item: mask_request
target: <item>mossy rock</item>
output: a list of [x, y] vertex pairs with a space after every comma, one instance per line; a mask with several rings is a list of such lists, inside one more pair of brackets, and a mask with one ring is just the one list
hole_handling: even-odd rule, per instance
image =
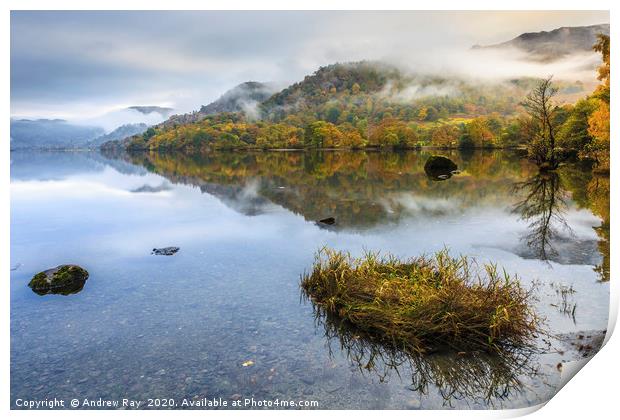
[[76, 265], [62, 265], [37, 273], [31, 280], [28, 285], [34, 292], [40, 295], [53, 294], [69, 295], [77, 293], [83, 289], [85, 283], [89, 276], [89, 273], [81, 267]]
[[424, 166], [424, 169], [427, 175], [433, 179], [438, 180], [444, 180], [449, 178], [454, 174], [452, 173], [458, 169], [458, 167], [453, 161], [446, 157], [437, 155], [432, 155], [434, 156], [429, 157]]

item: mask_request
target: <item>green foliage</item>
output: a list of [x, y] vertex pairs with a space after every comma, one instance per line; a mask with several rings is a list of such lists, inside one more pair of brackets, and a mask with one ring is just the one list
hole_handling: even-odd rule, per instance
[[153, 137], [156, 133], [154, 128], [153, 127], [149, 127], [143, 134], [142, 136], [145, 141], [147, 141]]
[[558, 142], [561, 147], [568, 149], [580, 150], [585, 148], [593, 139], [588, 132], [588, 120], [592, 114], [597, 108], [597, 102], [591, 99], [587, 98], [578, 101], [576, 104], [568, 109], [568, 117], [561, 126], [558, 132]]

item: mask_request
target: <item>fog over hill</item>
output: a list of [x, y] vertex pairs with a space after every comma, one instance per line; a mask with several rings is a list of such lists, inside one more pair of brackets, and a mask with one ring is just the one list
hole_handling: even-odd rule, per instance
[[158, 113], [162, 115], [163, 116], [167, 116], [174, 110], [173, 108], [156, 106], [131, 106], [127, 109], [134, 110], [146, 115], [153, 113]]
[[250, 118], [259, 118], [259, 114], [258, 105], [272, 96], [277, 90], [274, 84], [261, 83], [253, 81], [249, 81], [240, 84], [225, 92], [216, 100], [207, 105], [203, 105], [198, 111], [182, 114], [174, 115], [162, 123], [157, 126], [170, 127], [176, 124], [185, 124], [199, 121], [210, 115], [226, 112], [238, 112], [242, 111]]
[[[440, 109], [442, 97], [463, 97], [476, 106], [485, 106], [489, 112], [493, 111], [490, 106], [478, 103], [475, 95], [482, 94], [493, 103], [500, 103], [501, 107], [494, 111], [505, 112], [506, 102], [517, 104], [534, 78], [553, 74], [556, 81], [566, 83], [561, 86], [562, 101], [573, 102], [587, 93], [597, 83], [594, 70], [600, 62], [600, 56], [591, 50], [598, 33], [609, 33], [609, 24], [585, 26], [565, 26], [548, 31], [524, 33], [508, 41], [490, 45], [470, 48], [457, 42], [443, 44], [441, 48], [421, 49], [417, 43], [394, 54], [395, 45], [386, 46], [384, 56], [377, 60], [377, 49], [351, 49], [351, 57], [362, 57], [358, 60], [339, 60], [341, 53], [322, 57], [323, 64], [316, 73], [309, 72], [304, 76], [275, 79], [281, 87], [287, 79], [289, 87], [280, 91], [276, 85], [250, 81], [239, 84], [228, 90], [224, 82], [216, 86], [224, 93], [217, 99], [190, 112], [171, 115], [174, 109], [168, 106], [146, 105], [119, 106], [95, 116], [71, 118], [44, 134], [32, 123], [11, 124], [12, 147], [73, 147], [91, 142], [97, 138], [96, 144], [118, 139], [121, 134], [134, 135], [144, 131], [142, 125], [166, 128], [198, 122], [209, 116], [227, 112], [242, 113], [249, 121], [267, 118], [276, 121], [307, 108], [318, 117], [329, 121], [337, 119], [329, 115], [333, 107], [331, 102], [340, 103], [348, 101], [354, 96], [365, 101], [369, 99], [396, 104], [392, 109], [386, 106], [386, 115], [393, 115], [394, 111], [407, 112], [402, 106], [426, 101], [428, 105]], [[167, 99], [156, 89], [149, 93], [154, 104], [174, 104], [176, 110], [189, 109]], [[248, 66], [244, 70], [249, 79], [260, 78], [264, 73], [261, 66]], [[159, 90], [173, 91], [177, 89], [173, 82], [161, 79]], [[353, 101], [348, 113], [358, 112], [363, 106]], [[187, 75], [185, 80], [192, 81], [198, 86], [204, 79]], [[346, 62], [371, 63], [369, 68], [365, 65], [347, 66]], [[59, 127], [63, 127], [62, 138], [52, 138]], [[67, 125], [81, 126], [70, 136]], [[225, 67], [218, 70], [222, 77], [232, 69]], [[357, 82], [358, 92], [353, 92], [353, 85]], [[110, 134], [123, 125], [123, 130]], [[500, 92], [504, 100], [492, 91]], [[128, 127], [141, 127], [134, 131]], [[345, 37], [343, 43], [352, 41]]]
[[60, 119], [11, 118], [11, 149], [37, 149], [96, 148], [107, 141], [118, 140], [143, 132], [151, 125], [161, 122], [171, 112], [172, 108], [153, 106], [132, 106], [111, 111], [99, 116], [71, 121]]
[[200, 112], [207, 115], [223, 112], [231, 112], [244, 111], [249, 114], [256, 109], [256, 105], [264, 101], [276, 92], [276, 88], [272, 85], [253, 81], [249, 81], [241, 84], [226, 92], [219, 98], [208, 105], [201, 107]]
[[[215, 100], [228, 89], [248, 80], [273, 81], [286, 85], [300, 80], [320, 67], [335, 63], [369, 60], [407, 66], [419, 73], [429, 73], [448, 77], [454, 73], [481, 78], [543, 77], [550, 73], [559, 78], [585, 63], [579, 60], [551, 68], [538, 61], [522, 61], [523, 55], [505, 54], [496, 50], [481, 50], [475, 55], [470, 48], [473, 44], [490, 45], [506, 41], [520, 34], [565, 27], [578, 27], [610, 22], [608, 11], [573, 11], [251, 11], [195, 11], [191, 13], [170, 11], [122, 11], [111, 13], [84, 11], [41, 12], [17, 11], [11, 14], [11, 113], [12, 117], [62, 118], [72, 122], [77, 118], [100, 115], [110, 110], [134, 105], [170, 107], [178, 114], [197, 110]], [[108, 131], [127, 123], [148, 121], [120, 121]]]
[[97, 148], [106, 142], [111, 141], [117, 140], [121, 140], [127, 137], [142, 133], [148, 129], [148, 125], [144, 123], [137, 123], [135, 124], [125, 124], [117, 128], [111, 132], [107, 134], [98, 137], [88, 142], [88, 146], [93, 148]]

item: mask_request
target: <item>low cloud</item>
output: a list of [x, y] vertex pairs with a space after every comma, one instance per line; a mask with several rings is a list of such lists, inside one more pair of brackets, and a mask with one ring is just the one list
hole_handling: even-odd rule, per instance
[[458, 96], [461, 92], [457, 86], [448, 82], [440, 84], [422, 84], [414, 82], [403, 87], [396, 86], [392, 81], [389, 81], [378, 94], [380, 98], [388, 100], [395, 103], [406, 103], [427, 97], [446, 96]]
[[[559, 79], [586, 80], [593, 77], [598, 58], [595, 53], [575, 55], [547, 64], [533, 61], [518, 51], [499, 51], [469, 50], [473, 44], [492, 44], [508, 40], [524, 32], [548, 30], [563, 26], [587, 25], [610, 21], [608, 12], [571, 11], [495, 12], [387, 11], [347, 12], [343, 11], [289, 12], [275, 11], [253, 12], [196, 11], [192, 12], [29, 12], [24, 11], [11, 13], [11, 114], [23, 116], [62, 117], [74, 120], [90, 118], [121, 108], [121, 104], [167, 104], [179, 112], [191, 111], [211, 102], [232, 87], [248, 80], [269, 80], [290, 83], [298, 81], [321, 66], [339, 62], [366, 60], [380, 60], [399, 65], [416, 73], [487, 80], [525, 76], [540, 77], [553, 74]], [[428, 95], [455, 94], [444, 89], [412, 85], [396, 96], [403, 100]], [[251, 115], [255, 115], [256, 105], [250, 102], [245, 106]], [[102, 119], [107, 127], [113, 124], [113, 115]], [[118, 114], [129, 121], [142, 122], [129, 115]]]
[[131, 124], [144, 123], [148, 125], [153, 125], [164, 121], [167, 117], [167, 113], [153, 112], [145, 114], [136, 110], [124, 108], [108, 112], [98, 116], [83, 118], [77, 118], [72, 121], [77, 124], [102, 127], [107, 133], [122, 125], [127, 124]]

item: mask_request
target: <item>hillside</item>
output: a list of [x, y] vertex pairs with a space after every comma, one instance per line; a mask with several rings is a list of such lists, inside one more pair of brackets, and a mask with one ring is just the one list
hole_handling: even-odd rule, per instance
[[[344, 148], [410, 148], [423, 146], [477, 148], [510, 147], [523, 146], [532, 134], [522, 102], [539, 82], [536, 78], [521, 77], [509, 80], [468, 78], [439, 74], [426, 74], [376, 61], [361, 61], [323, 66], [303, 79], [272, 95], [262, 84], [250, 82], [237, 86], [212, 103], [193, 113], [175, 116], [137, 136], [115, 143], [105, 144], [106, 148], [118, 147], [137, 150], [187, 150], [194, 151], [218, 149]], [[599, 33], [609, 31], [609, 25], [595, 25], [587, 27], [563, 27], [549, 32], [527, 33], [505, 43], [480, 48], [520, 48], [538, 60], [551, 60], [566, 54], [594, 53], [593, 47]], [[554, 101], [559, 106], [557, 124], [578, 122], [583, 127], [584, 110], [596, 109], [595, 98], [588, 99], [589, 103], [582, 102], [595, 87], [589, 82], [553, 79], [553, 87], [558, 89]], [[565, 127], [560, 133], [560, 144], [568, 148], [591, 141], [591, 136], [584, 130], [572, 136], [572, 128]]]
[[199, 111], [201, 114], [208, 115], [225, 112], [232, 112], [247, 111], [253, 109], [258, 104], [268, 99], [276, 91], [269, 85], [257, 82], [251, 81], [241, 84], [226, 92], [219, 98], [215, 101], [205, 106], [202, 106]]
[[107, 134], [98, 137], [87, 143], [90, 148], [97, 148], [108, 141], [112, 141], [121, 140], [125, 138], [139, 134], [141, 134], [147, 130], [148, 125], [144, 123], [138, 123], [134, 124], [125, 124], [117, 128], [111, 132]]
[[577, 27], [563, 27], [550, 31], [545, 31], [529, 33], [524, 33], [509, 41], [498, 44], [486, 46], [474, 46], [474, 48], [485, 49], [500, 49], [515, 48], [526, 52], [532, 59], [547, 62], [556, 60], [571, 54], [583, 52], [592, 52], [592, 47], [596, 42], [598, 34], [610, 35], [610, 24], [601, 24], [599, 25]]
[[219, 113], [228, 112], [255, 112], [256, 106], [261, 102], [270, 97], [275, 92], [270, 85], [262, 83], [249, 81], [238, 85], [227, 91], [219, 98], [208, 105], [204, 105], [197, 111], [189, 113], [174, 115], [156, 126], [156, 128], [168, 128], [183, 124], [188, 124], [203, 120], [205, 117]]
[[482, 83], [469, 80], [408, 72], [383, 62], [364, 61], [349, 63], [339, 63], [319, 68], [316, 72], [272, 96], [261, 105], [262, 118], [275, 122], [300, 119], [304, 123], [314, 120], [321, 120], [336, 124], [349, 123], [356, 125], [360, 119], [376, 122], [392, 117], [407, 121], [426, 123], [457, 114], [466, 115], [487, 114], [493, 112], [507, 114], [514, 113], [523, 94], [532, 87], [536, 80], [524, 78], [510, 81]]
[[389, 81], [403, 80], [403, 75], [396, 67], [380, 62], [363, 61], [354, 63], [339, 63], [319, 68], [314, 74], [305, 77], [303, 81], [294, 84], [275, 94], [263, 103], [262, 111], [268, 113], [284, 107], [289, 113], [305, 107], [318, 106], [335, 99], [345, 93], [354, 95], [375, 94], [384, 89]]
[[[521, 101], [537, 82], [537, 79], [526, 78], [485, 83], [462, 79], [408, 73], [385, 63], [364, 61], [353, 63], [339, 63], [319, 68], [315, 73], [271, 96], [259, 105], [239, 110], [239, 88], [233, 89], [211, 105], [193, 113], [172, 117], [165, 122], [154, 126], [142, 135], [132, 137], [121, 142], [104, 144], [104, 148], [153, 149], [181, 149], [192, 150], [237, 148], [368, 147], [409, 148], [432, 144], [441, 147], [454, 147], [461, 143], [470, 147], [514, 147], [520, 142], [522, 126], [518, 119], [522, 112]], [[557, 85], [563, 95], [585, 96], [584, 86], [579, 82], [567, 82], [558, 81]], [[216, 109], [237, 109], [237, 112], [206, 113]]]

